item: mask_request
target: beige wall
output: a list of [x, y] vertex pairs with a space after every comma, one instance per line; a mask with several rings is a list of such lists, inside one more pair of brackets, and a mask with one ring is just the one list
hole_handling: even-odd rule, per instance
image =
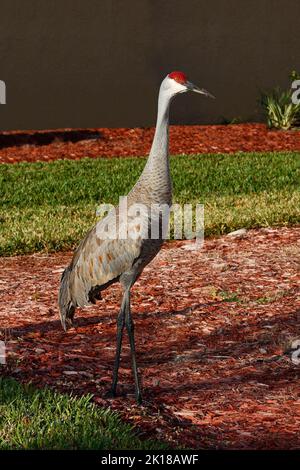
[[172, 123], [205, 123], [220, 122], [223, 116], [227, 118], [240, 117], [244, 120], [258, 120], [257, 101], [260, 89], [276, 85], [286, 86], [291, 69], [300, 69], [300, 0], [294, 0], [91, 0], [0, 0], [0, 80], [5, 80], [7, 91], [7, 105], [0, 105], [0, 129], [119, 126], [150, 126], [155, 122], [157, 92], [160, 81], [168, 72], [178, 69], [186, 72], [191, 80], [215, 94], [218, 99], [214, 102], [199, 96], [180, 96], [172, 107]]

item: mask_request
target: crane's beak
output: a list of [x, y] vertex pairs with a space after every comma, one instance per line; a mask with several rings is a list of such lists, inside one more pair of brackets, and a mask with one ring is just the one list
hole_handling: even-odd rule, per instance
[[213, 99], [215, 99], [215, 96], [210, 93], [206, 90], [202, 88], [197, 87], [197, 86], [192, 83], [188, 81], [185, 85], [186, 85], [188, 91], [192, 91], [197, 93], [202, 94]]

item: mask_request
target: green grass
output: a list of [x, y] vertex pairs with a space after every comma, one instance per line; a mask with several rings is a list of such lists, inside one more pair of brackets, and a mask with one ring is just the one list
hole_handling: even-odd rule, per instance
[[98, 449], [105, 450], [143, 449], [147, 450], [167, 448], [168, 445], [152, 441], [141, 441], [131, 426], [122, 422], [117, 414], [109, 410], [104, 410], [94, 405], [91, 400], [91, 395], [78, 398], [53, 392], [48, 389], [38, 390], [29, 385], [22, 386], [14, 380], [0, 378], [0, 450], [11, 449]]
[[[128, 158], [126, 159], [85, 159], [78, 161], [61, 160], [50, 163], [22, 163], [14, 165], [0, 165], [0, 255], [9, 255], [45, 251], [65, 250], [75, 246], [88, 228], [96, 221], [95, 212], [97, 205], [103, 202], [117, 204], [119, 195], [125, 195], [137, 179], [145, 163], [145, 159]], [[242, 227], [248, 228], [266, 226], [291, 225], [300, 223], [300, 196], [299, 185], [300, 153], [294, 152], [277, 153], [241, 153], [234, 155], [197, 155], [172, 157], [171, 162], [175, 202], [184, 203], [205, 203], [205, 230], [206, 236], [223, 234]]]

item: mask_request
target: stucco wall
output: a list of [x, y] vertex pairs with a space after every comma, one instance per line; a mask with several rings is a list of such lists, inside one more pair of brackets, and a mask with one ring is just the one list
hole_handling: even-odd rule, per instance
[[0, 80], [5, 80], [7, 92], [7, 104], [0, 106], [0, 130], [37, 128], [119, 126], [150, 126], [155, 122], [157, 92], [160, 81], [168, 72], [178, 69], [186, 72], [191, 80], [215, 94], [218, 99], [213, 102], [197, 95], [178, 97], [172, 108], [172, 123], [207, 123], [220, 122], [223, 118], [240, 117], [244, 120], [258, 120], [257, 101], [260, 89], [276, 85], [286, 86], [291, 69], [300, 69], [300, 0], [294, 0], [125, 0], [0, 0]]

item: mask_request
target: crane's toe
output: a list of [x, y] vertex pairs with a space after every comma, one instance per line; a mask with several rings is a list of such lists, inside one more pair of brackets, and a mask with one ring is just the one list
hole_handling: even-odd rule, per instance
[[116, 391], [112, 389], [109, 390], [105, 393], [104, 398], [111, 399], [111, 398], [115, 398], [117, 395]]
[[139, 392], [136, 396], [136, 401], [138, 405], [142, 405], [142, 401], [143, 402], [141, 393]]

